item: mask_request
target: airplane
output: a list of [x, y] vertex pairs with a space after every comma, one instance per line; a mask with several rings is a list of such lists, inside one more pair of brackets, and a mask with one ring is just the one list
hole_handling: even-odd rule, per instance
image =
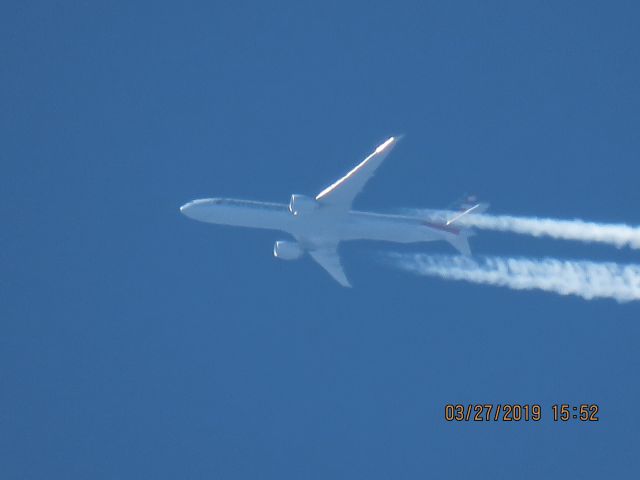
[[292, 194], [288, 204], [221, 198], [211, 198], [194, 200], [181, 206], [179, 211], [189, 218], [208, 223], [275, 230], [290, 234], [296, 241], [279, 240], [274, 243], [273, 254], [277, 259], [288, 260], [299, 259], [306, 253], [323, 268], [343, 287], [352, 287], [343, 269], [337, 250], [340, 242], [356, 240], [371, 240], [401, 243], [429, 242], [441, 240], [449, 243], [463, 255], [471, 255], [468, 239], [473, 233], [471, 229], [457, 228], [454, 224], [463, 216], [484, 211], [489, 205], [475, 202], [475, 197], [468, 197], [458, 212], [433, 210], [431, 215], [402, 215], [365, 212], [351, 209], [354, 200], [397, 143], [400, 137], [390, 137], [354, 168], [345, 175], [312, 198], [301, 194]]

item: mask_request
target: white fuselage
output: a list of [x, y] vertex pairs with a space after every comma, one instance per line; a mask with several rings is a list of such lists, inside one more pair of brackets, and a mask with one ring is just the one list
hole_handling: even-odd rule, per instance
[[302, 246], [311, 242], [315, 245], [353, 240], [372, 240], [405, 243], [424, 242], [438, 240], [448, 240], [458, 235], [458, 230], [447, 226], [442, 222], [427, 221], [423, 218], [410, 216], [353, 211], [338, 213], [331, 209], [320, 208], [298, 215], [292, 214], [288, 205], [283, 204], [230, 199], [211, 198], [192, 201], [181, 207], [182, 213], [193, 219], [209, 223], [284, 231], [295, 237]]

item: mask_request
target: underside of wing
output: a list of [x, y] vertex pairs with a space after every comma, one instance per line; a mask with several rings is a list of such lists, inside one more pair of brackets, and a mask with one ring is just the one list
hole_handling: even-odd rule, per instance
[[316, 200], [322, 204], [330, 206], [338, 209], [349, 210], [354, 199], [360, 192], [392, 149], [399, 139], [398, 137], [391, 137], [375, 149], [376, 150], [344, 176], [318, 194]]
[[351, 287], [351, 286], [345, 274], [336, 248], [325, 248], [323, 249], [318, 249], [309, 251], [310, 256], [335, 279], [338, 283], [344, 287]]

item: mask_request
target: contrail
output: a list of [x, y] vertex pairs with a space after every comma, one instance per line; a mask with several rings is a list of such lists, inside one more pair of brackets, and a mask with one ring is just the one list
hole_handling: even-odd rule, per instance
[[416, 215], [434, 222], [451, 224], [459, 226], [529, 235], [536, 237], [544, 236], [556, 239], [601, 243], [613, 245], [619, 248], [626, 246], [635, 249], [640, 249], [640, 227], [623, 224], [613, 224], [589, 222], [578, 219], [566, 220], [560, 219], [472, 213], [462, 216], [458, 212], [442, 210], [413, 209], [415, 210], [404, 210], [411, 215]]
[[507, 216], [503, 215], [471, 214], [459, 219], [455, 224], [484, 229], [531, 235], [536, 237], [545, 236], [557, 239], [603, 243], [613, 245], [619, 248], [626, 246], [636, 249], [640, 249], [640, 228], [622, 224], [606, 224], [577, 220], [565, 220], [546, 218]]
[[566, 295], [576, 295], [588, 300], [599, 298], [610, 298], [622, 302], [640, 300], [640, 265], [623, 265], [615, 263], [599, 263], [587, 261], [574, 261], [549, 258], [539, 259], [500, 257], [486, 257], [472, 258], [460, 256], [414, 254], [416, 255], [396, 255], [391, 256], [392, 263], [406, 270], [425, 275], [489, 285], [502, 286], [518, 290], [529, 290], [536, 289]]

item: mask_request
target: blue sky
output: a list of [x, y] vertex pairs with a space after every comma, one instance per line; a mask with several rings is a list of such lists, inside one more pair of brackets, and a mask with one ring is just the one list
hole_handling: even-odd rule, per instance
[[[341, 289], [311, 261], [277, 262], [270, 253], [282, 234], [217, 227], [188, 221], [177, 208], [195, 197], [224, 196], [286, 202], [291, 193], [317, 194], [391, 134], [407, 134], [356, 203], [360, 209], [445, 206], [466, 191], [490, 201], [494, 212], [640, 224], [639, 192], [640, 48], [636, 2], [277, 2], [5, 2], [0, 9], [0, 112], [3, 228], [0, 234], [0, 468], [4, 478], [469, 478], [631, 478], [640, 472], [639, 306], [420, 278], [379, 264], [379, 252], [396, 251], [394, 246], [369, 243], [344, 244], [343, 261], [355, 289]], [[637, 262], [638, 252], [485, 232], [473, 240], [476, 253]], [[540, 403], [545, 417], [541, 423], [450, 424], [443, 420], [445, 403]], [[602, 420], [596, 424], [557, 424], [550, 420], [552, 403], [599, 403]], [[450, 253], [448, 245], [415, 246], [402, 251]]]

